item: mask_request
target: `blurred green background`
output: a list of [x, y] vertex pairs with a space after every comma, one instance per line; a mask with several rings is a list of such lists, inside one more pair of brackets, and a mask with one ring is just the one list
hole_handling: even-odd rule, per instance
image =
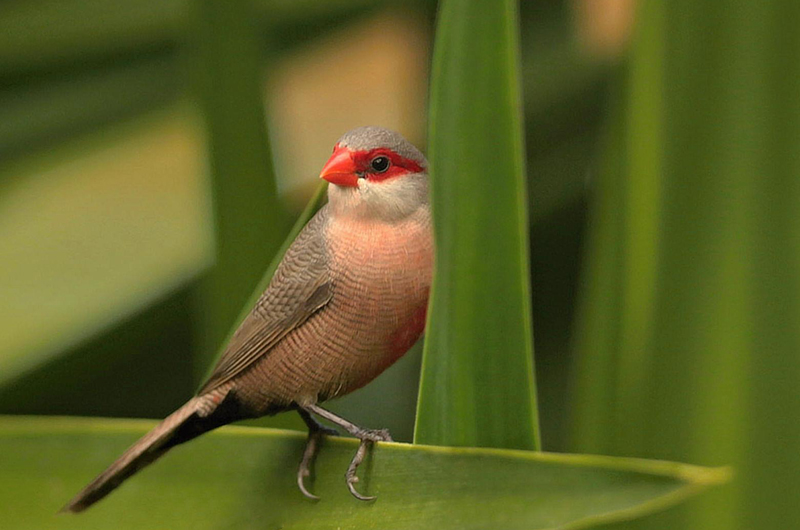
[[[340, 134], [358, 125], [375, 124], [397, 129], [417, 145], [426, 146], [428, 77], [436, 6], [434, 1], [327, 0], [218, 1], [144, 0], [122, 4], [107, 0], [7, 0], [0, 5], [0, 348], [0, 413], [161, 418], [191, 396], [292, 223], [316, 189], [318, 172]], [[800, 121], [799, 6], [790, 0], [753, 3], [731, 0], [652, 2], [625, 0], [521, 1], [522, 78], [529, 203], [532, 301], [542, 448], [669, 459], [707, 465], [734, 464], [737, 479], [708, 498], [628, 526], [660, 528], [800, 528], [800, 390]], [[330, 406], [360, 424], [387, 426], [398, 441], [412, 438], [420, 365], [419, 347], [372, 384]], [[302, 427], [293, 414], [258, 423]]]
[[[399, 7], [391, 2], [243, 2], [239, 5], [204, 3], [205, 14], [191, 3], [139, 1], [122, 7], [104, 1], [12, 2], [0, 6], [0, 115], [0, 175], [0, 242], [3, 258], [0, 341], [0, 412], [13, 413], [162, 417], [194, 391], [228, 330], [295, 218], [316, 187], [318, 171], [341, 132], [369, 122], [399, 130], [417, 145], [425, 145], [428, 74], [436, 5], [422, 0]], [[616, 7], [598, 19], [578, 3], [541, 2], [521, 5], [523, 78], [530, 187], [536, 339], [546, 448], [561, 448], [565, 407], [562, 383], [567, 374], [574, 300], [588, 186], [607, 84], [627, 31], [630, 6]], [[401, 440], [411, 439], [419, 369], [418, 350], [372, 385], [332, 406], [364, 424], [386, 423]], [[275, 175], [263, 175], [264, 158], [274, 159]], [[264, 100], [265, 116], [252, 114], [254, 99]], [[293, 417], [269, 421], [301, 427]]]

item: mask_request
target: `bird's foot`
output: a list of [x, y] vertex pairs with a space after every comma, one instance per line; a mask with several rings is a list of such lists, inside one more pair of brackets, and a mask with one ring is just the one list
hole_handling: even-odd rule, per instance
[[305, 485], [305, 479], [310, 476], [310, 469], [316, 455], [319, 440], [323, 437], [323, 433], [321, 430], [310, 429], [303, 455], [297, 474], [297, 483], [300, 490], [305, 497], [314, 500], [319, 500], [319, 497], [309, 492]]
[[364, 501], [371, 501], [377, 498], [374, 496], [366, 496], [359, 493], [356, 489], [355, 485], [359, 482], [359, 478], [356, 473], [358, 467], [363, 461], [370, 446], [375, 442], [381, 441], [392, 442], [388, 429], [370, 430], [361, 429], [356, 435], [360, 438], [360, 443], [356, 453], [351, 461], [345, 476], [348, 489], [353, 496], [358, 499]]
[[312, 500], [319, 500], [319, 497], [311, 493], [307, 488], [305, 484], [305, 479], [311, 476], [311, 469], [318, 450], [319, 442], [325, 435], [338, 436], [339, 432], [336, 429], [324, 426], [315, 420], [311, 416], [301, 409], [301, 416], [306, 423], [309, 429], [308, 436], [302, 459], [297, 474], [297, 484], [302, 494], [306, 497]]
[[375, 442], [381, 441], [386, 442], [392, 442], [393, 440], [388, 430], [389, 429], [382, 429], [368, 430], [364, 429], [356, 435], [359, 439], [364, 440]]
[[[309, 418], [316, 424], [311, 415], [311, 412], [329, 421], [342, 428], [360, 440], [359, 446], [348, 468], [345, 476], [348, 489], [353, 496], [359, 500], [368, 501], [374, 500], [375, 496], [366, 496], [361, 494], [356, 490], [355, 485], [359, 480], [357, 473], [358, 466], [363, 462], [370, 446], [376, 442], [392, 442], [388, 429], [367, 430], [360, 427], [316, 405], [308, 405], [300, 409], [303, 419]], [[308, 496], [307, 492], [302, 485], [301, 490]], [[311, 431], [311, 424], [307, 419], [306, 421]], [[303, 473], [303, 467], [301, 463], [301, 470], [297, 473]], [[302, 482], [298, 474], [298, 484]], [[309, 432], [309, 441], [313, 433]]]
[[350, 464], [345, 475], [347, 486], [351, 494], [357, 499], [364, 501], [371, 501], [375, 499], [375, 496], [366, 496], [361, 494], [356, 490], [355, 485], [359, 482], [359, 478], [356, 474], [358, 466], [362, 463], [366, 455], [368, 447], [374, 442], [369, 439], [361, 439], [359, 447]]

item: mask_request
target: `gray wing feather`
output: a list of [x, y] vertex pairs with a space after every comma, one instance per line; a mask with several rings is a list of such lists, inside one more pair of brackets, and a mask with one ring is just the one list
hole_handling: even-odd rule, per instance
[[285, 335], [305, 322], [310, 316], [330, 302], [332, 292], [324, 234], [324, 227], [327, 220], [327, 207], [323, 207], [304, 228], [287, 251], [276, 271], [269, 286], [237, 330], [209, 379], [197, 394], [209, 392], [233, 378], [269, 352]]

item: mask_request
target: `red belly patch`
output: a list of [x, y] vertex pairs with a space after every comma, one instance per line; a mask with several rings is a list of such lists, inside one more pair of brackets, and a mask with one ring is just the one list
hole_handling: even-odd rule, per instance
[[421, 305], [415, 310], [410, 319], [395, 332], [391, 337], [389, 351], [391, 355], [391, 362], [395, 361], [404, 354], [414, 345], [421, 335], [425, 328], [427, 307], [427, 298], [425, 303]]

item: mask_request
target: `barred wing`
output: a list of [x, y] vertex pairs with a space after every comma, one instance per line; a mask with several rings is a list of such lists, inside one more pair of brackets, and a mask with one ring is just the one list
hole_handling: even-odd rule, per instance
[[323, 207], [309, 222], [287, 251], [270, 284], [253, 309], [236, 331], [226, 350], [209, 379], [201, 389], [199, 395], [211, 391], [235, 377], [269, 352], [287, 334], [301, 325], [312, 315], [331, 300], [332, 290], [328, 266], [329, 261], [324, 239], [324, 230], [327, 219], [327, 207]]

